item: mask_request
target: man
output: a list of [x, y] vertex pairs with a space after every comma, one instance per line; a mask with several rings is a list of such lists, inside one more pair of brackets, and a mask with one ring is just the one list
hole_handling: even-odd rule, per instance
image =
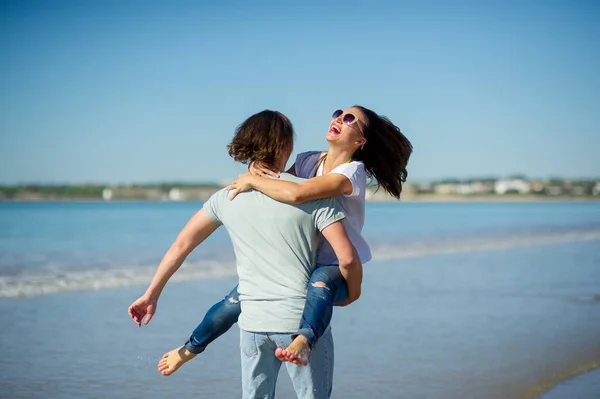
[[[239, 291], [242, 311], [239, 319], [243, 398], [273, 398], [281, 362], [274, 354], [276, 347], [287, 347], [291, 342], [291, 334], [297, 331], [304, 306], [308, 281], [313, 270], [319, 230], [332, 247], [339, 261], [339, 266], [349, 285], [349, 302], [358, 299], [362, 277], [362, 266], [341, 222], [344, 216], [339, 210], [334, 199], [317, 200], [300, 205], [290, 205], [278, 202], [256, 191], [239, 194], [235, 201], [229, 201], [227, 190], [223, 189], [212, 196], [198, 213], [192, 217], [165, 255], [146, 293], [130, 306], [129, 314], [139, 326], [146, 315], [146, 325], [154, 313], [161, 291], [192, 250], [201, 243], [221, 225], [226, 226], [233, 243], [239, 278]], [[293, 148], [293, 127], [287, 118], [279, 112], [264, 111], [252, 116], [239, 126], [229, 148], [230, 155], [240, 162], [258, 161], [270, 165], [276, 170], [283, 170]], [[302, 367], [286, 362], [286, 367], [299, 398], [327, 398], [331, 395], [333, 370], [333, 338], [328, 330], [312, 348], [308, 366]], [[160, 371], [178, 367], [194, 355], [182, 347], [166, 355], [159, 364]], [[296, 180], [294, 176], [282, 174], [281, 179]]]

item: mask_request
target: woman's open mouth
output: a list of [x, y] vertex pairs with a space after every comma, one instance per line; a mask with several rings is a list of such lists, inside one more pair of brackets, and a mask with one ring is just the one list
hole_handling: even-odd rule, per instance
[[341, 129], [337, 126], [336, 125], [332, 125], [329, 130], [328, 134], [339, 135], [341, 133]]

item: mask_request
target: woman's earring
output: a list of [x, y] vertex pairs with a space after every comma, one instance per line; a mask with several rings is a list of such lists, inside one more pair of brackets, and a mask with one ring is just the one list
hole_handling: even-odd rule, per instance
[[361, 147], [361, 150], [364, 150], [364, 142]]

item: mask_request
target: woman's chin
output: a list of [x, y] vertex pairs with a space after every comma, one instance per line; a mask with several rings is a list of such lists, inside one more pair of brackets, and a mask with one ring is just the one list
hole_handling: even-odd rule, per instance
[[325, 138], [329, 143], [337, 141], [340, 137], [340, 136], [341, 135], [337, 134], [328, 133]]

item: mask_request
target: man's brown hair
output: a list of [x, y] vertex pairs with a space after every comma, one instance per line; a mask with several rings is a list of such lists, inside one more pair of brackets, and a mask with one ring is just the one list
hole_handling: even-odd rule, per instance
[[292, 125], [288, 118], [280, 112], [268, 110], [265, 110], [251, 116], [238, 126], [236, 130], [235, 135], [228, 147], [229, 155], [237, 161], [245, 164], [255, 161], [267, 165], [272, 165], [293, 147], [294, 134], [294, 130]]

